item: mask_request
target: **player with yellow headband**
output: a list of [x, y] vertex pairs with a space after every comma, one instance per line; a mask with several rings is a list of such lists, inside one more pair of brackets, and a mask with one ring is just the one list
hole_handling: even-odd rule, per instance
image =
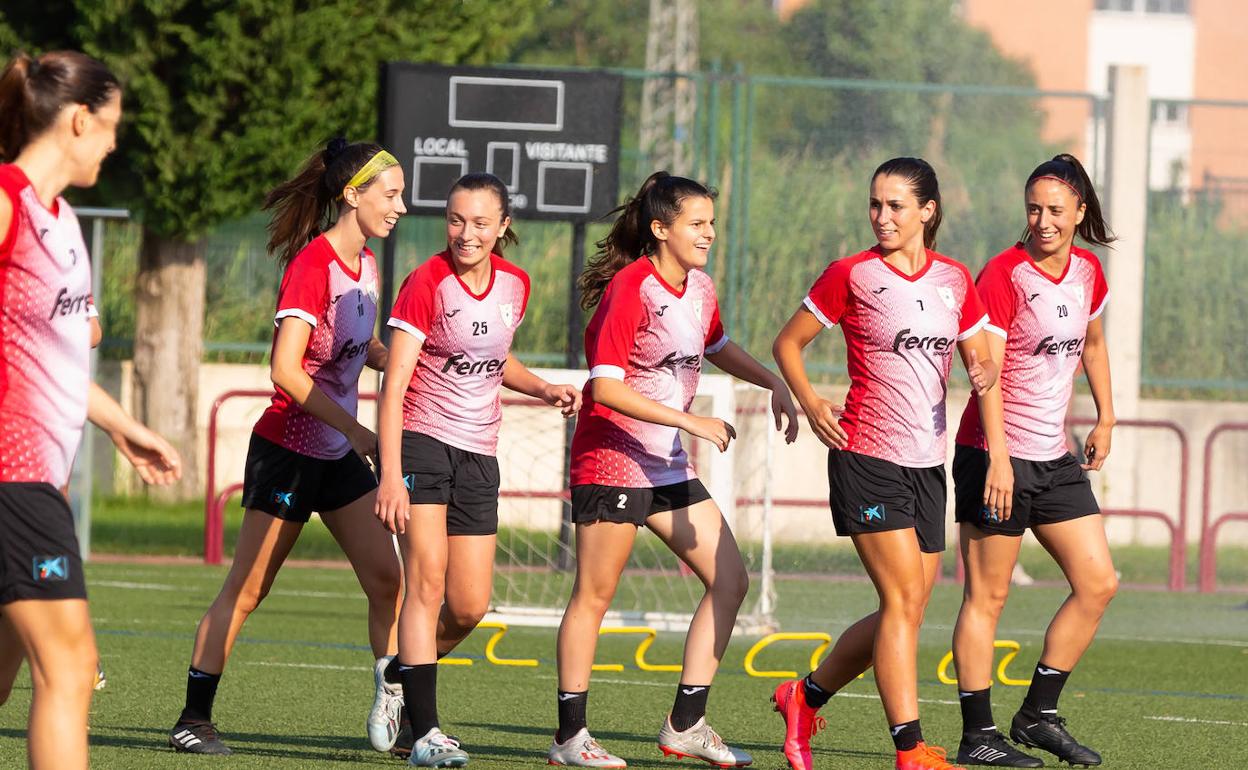
[[230, 754], [212, 720], [213, 700], [231, 649], [248, 615], [259, 605], [311, 514], [317, 511], [349, 560], [368, 599], [368, 635], [374, 658], [376, 698], [366, 725], [372, 745], [383, 750], [392, 746], [398, 729], [401, 695], [397, 684], [386, 687], [384, 670], [396, 651], [401, 569], [389, 534], [372, 515], [378, 482], [366, 459], [377, 455], [377, 436], [357, 420], [358, 379], [364, 366], [384, 370], [388, 350], [374, 335], [378, 281], [377, 261], [366, 245], [367, 239], [388, 237], [403, 213], [404, 174], [393, 155], [374, 143], [348, 143], [339, 137], [309, 158], [299, 174], [269, 192], [263, 207], [273, 212], [268, 248], [285, 270], [278, 293], [270, 371], [276, 393], [254, 428], [245, 465], [243, 499], [244, 515], [232, 566], [222, 589], [199, 624], [187, 679], [185, 706], [168, 739], [177, 751], [202, 754]]

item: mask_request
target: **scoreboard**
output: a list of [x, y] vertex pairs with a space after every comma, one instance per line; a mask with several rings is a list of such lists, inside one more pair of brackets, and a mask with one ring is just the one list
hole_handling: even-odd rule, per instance
[[619, 135], [622, 87], [621, 76], [601, 72], [460, 67], [389, 62], [383, 68], [382, 143], [401, 161], [407, 177], [407, 204], [410, 213], [444, 215], [448, 190], [465, 173], [486, 171], [500, 178], [510, 192], [513, 215], [518, 218], [581, 222], [603, 216], [617, 205]]

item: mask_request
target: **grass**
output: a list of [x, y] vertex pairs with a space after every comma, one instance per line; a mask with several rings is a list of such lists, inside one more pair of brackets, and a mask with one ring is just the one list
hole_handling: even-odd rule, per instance
[[[93, 502], [92, 523], [92, 549], [94, 553], [203, 556], [203, 503], [160, 504], [138, 498], [100, 498]], [[830, 544], [780, 543], [775, 548], [774, 563], [778, 572], [789, 573], [861, 576], [861, 565], [853, 549], [845, 542]], [[1114, 547], [1115, 563], [1125, 584], [1163, 586], [1167, 583], [1169, 553], [1167, 547], [1130, 545]], [[504, 551], [513, 564], [549, 565], [560, 547], [550, 533], [503, 528], [500, 534], [500, 564]], [[342, 552], [325, 527], [316, 522], [305, 529], [296, 546], [292, 558], [342, 560]], [[1221, 587], [1248, 587], [1248, 547], [1224, 546], [1218, 549], [1218, 580]], [[1037, 580], [1058, 581], [1063, 579], [1058, 567], [1042, 547], [1025, 544], [1019, 559], [1027, 571]], [[675, 569], [677, 560], [663, 547], [650, 547], [644, 542], [635, 550], [632, 566], [645, 569]], [[237, 498], [226, 507], [225, 551], [231, 555], [242, 518]], [[751, 569], [758, 570], [761, 547], [756, 541], [742, 541], [741, 548]], [[1187, 584], [1193, 586], [1197, 583], [1198, 549], [1194, 543], [1187, 552]], [[946, 551], [945, 574], [954, 574], [954, 550]]]
[[[1243, 761], [1232, 748], [1248, 740], [1248, 680], [1243, 675], [1248, 658], [1248, 609], [1242, 596], [1125, 591], [1113, 603], [1098, 638], [1069, 684], [1061, 706], [1075, 733], [1106, 755], [1105, 768], [1240, 768]], [[349, 570], [289, 567], [279, 577], [273, 592], [244, 629], [219, 691], [215, 716], [236, 754], [224, 763], [232, 768], [399, 767], [399, 762], [368, 749], [362, 725], [371, 701], [371, 657], [365, 641], [365, 603]], [[224, 567], [97, 563], [88, 566], [93, 614], [108, 685], [95, 698], [91, 720], [93, 768], [201, 768], [218, 762], [173, 754], [165, 745], [166, 734], [180, 708], [195, 624], [221, 584]], [[465, 741], [475, 768], [514, 768], [541, 765], [554, 726], [554, 631], [514, 628], [498, 647], [500, 655], [539, 658], [537, 669], [493, 667], [478, 659], [472, 667], [443, 667], [439, 673], [442, 725]], [[595, 674], [590, 719], [596, 736], [638, 768], [680, 767], [660, 760], [653, 739], [671, 698], [675, 675], [640, 672], [627, 665], [623, 673]], [[735, 639], [729, 649], [710, 700], [710, 720], [725, 736], [753, 753], [759, 768], [783, 768], [781, 724], [766, 701], [777, 680], [750, 678], [741, 667], [750, 639]], [[820, 768], [891, 768], [891, 748], [870, 674], [838, 695], [824, 711], [830, 728], [815, 739], [815, 761]], [[956, 585], [938, 585], [921, 638], [919, 687], [926, 736], [947, 746], [956, 742], [959, 720], [954, 687], [938, 684], [934, 668], [949, 646], [950, 629], [959, 599]], [[781, 624], [788, 630], [839, 631], [875, 605], [869, 584], [785, 579], [780, 582]], [[1023, 651], [1008, 673], [1023, 678], [1038, 654], [1044, 626], [1064, 595], [1057, 587], [1015, 588], [997, 636], [1021, 642]], [[22, 673], [11, 702], [0, 709], [0, 767], [20, 767], [30, 693], [28, 676]], [[803, 643], [777, 644], [759, 657], [757, 665], [802, 669], [811, 649]], [[1022, 687], [996, 687], [997, 722], [1005, 724], [1022, 699]], [[682, 636], [662, 633], [648, 658], [659, 663], [679, 660]], [[631, 661], [631, 640], [607, 637], [599, 647], [599, 661]], [[465, 642], [463, 653], [479, 657], [486, 637], [479, 633]]]

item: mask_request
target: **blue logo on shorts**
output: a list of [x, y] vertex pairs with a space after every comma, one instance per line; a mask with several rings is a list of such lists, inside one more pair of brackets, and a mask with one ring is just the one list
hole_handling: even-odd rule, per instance
[[294, 498], [295, 496], [293, 491], [280, 491], [275, 489], [272, 494], [272, 501], [281, 507], [283, 511], [289, 510], [294, 504]]
[[986, 522], [998, 523], [1001, 522], [1001, 517], [996, 513], [995, 509], [990, 508], [987, 506], [982, 506], [981, 511], [981, 519]]
[[68, 557], [63, 556], [34, 556], [33, 561], [33, 576], [36, 581], [47, 582], [63, 582], [69, 579], [69, 568]]
[[873, 506], [860, 505], [860, 522], [866, 524], [870, 524], [878, 522], [882, 523], [885, 519], [885, 508], [883, 504], [877, 504]]
[[403, 476], [404, 485], [409, 492], [414, 490], [414, 486], [415, 480], [415, 474], [413, 473], [411, 474], [407, 474]]

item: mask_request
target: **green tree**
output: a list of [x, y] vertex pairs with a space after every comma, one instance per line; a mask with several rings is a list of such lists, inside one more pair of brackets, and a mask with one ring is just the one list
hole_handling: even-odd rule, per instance
[[[217, 224], [257, 210], [266, 190], [290, 174], [310, 152], [338, 133], [356, 139], [375, 136], [380, 63], [390, 60], [483, 64], [509, 58], [513, 44], [528, 31], [542, 0], [512, 0], [507, 4], [481, 1], [399, 0], [298, 2], [291, 0], [51, 0], [5, 8], [0, 17], [0, 42], [38, 52], [58, 48], [77, 48], [103, 59], [124, 81], [126, 117], [118, 148], [93, 196], [110, 204], [127, 206], [143, 224], [143, 242], [136, 281], [135, 413], [176, 443], [192, 472], [196, 467], [196, 422], [205, 288], [204, 235]], [[197, 473], [189, 472], [173, 495], [186, 498], [199, 492]]]

